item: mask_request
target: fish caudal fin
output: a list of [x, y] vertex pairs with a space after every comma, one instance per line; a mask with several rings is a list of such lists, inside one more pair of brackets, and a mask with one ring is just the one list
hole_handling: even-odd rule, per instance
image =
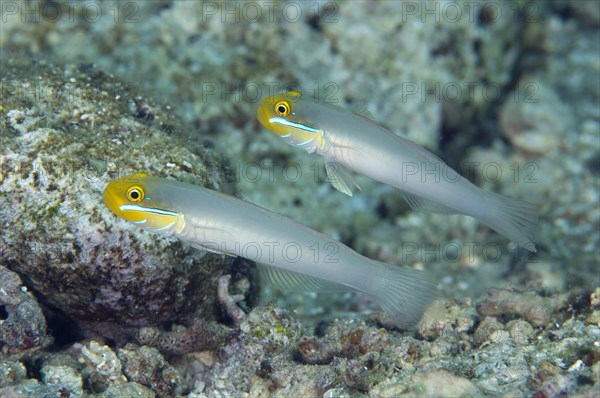
[[402, 329], [416, 329], [418, 323], [424, 311], [440, 296], [434, 284], [426, 276], [424, 272], [404, 267], [390, 265], [385, 263], [373, 261], [378, 277], [377, 286], [374, 292], [369, 293], [381, 306], [385, 312], [391, 316], [397, 326]]
[[502, 235], [515, 242], [520, 246], [532, 252], [537, 252], [533, 240], [534, 235], [539, 216], [537, 207], [530, 203], [513, 199], [497, 194], [490, 192], [486, 192], [487, 198], [487, 216], [481, 219], [484, 223]]

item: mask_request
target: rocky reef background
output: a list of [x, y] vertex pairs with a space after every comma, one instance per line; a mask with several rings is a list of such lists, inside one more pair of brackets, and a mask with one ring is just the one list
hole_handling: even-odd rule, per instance
[[[401, 396], [592, 396], [598, 389], [600, 366], [599, 196], [600, 142], [600, 6], [597, 1], [549, 1], [411, 2], [407, 1], [293, 2], [180, 1], [70, 2], [3, 1], [0, 5], [0, 222], [0, 396], [127, 396]], [[194, 250], [144, 232], [114, 218], [101, 203], [101, 190], [110, 179], [136, 171], [193, 182], [236, 195], [300, 221], [343, 242], [370, 258], [423, 269], [438, 279], [444, 299], [429, 310], [413, 332], [390, 329], [372, 304], [352, 295], [286, 295], [253, 285], [252, 264]], [[328, 185], [321, 161], [284, 144], [256, 123], [256, 109], [263, 96], [292, 88], [346, 108], [366, 108], [377, 121], [433, 151], [483, 188], [540, 205], [538, 252], [530, 257], [472, 218], [414, 213], [394, 189], [358, 176], [362, 191], [350, 199]], [[246, 316], [232, 313], [226, 274], [232, 274], [231, 294], [245, 294]]]

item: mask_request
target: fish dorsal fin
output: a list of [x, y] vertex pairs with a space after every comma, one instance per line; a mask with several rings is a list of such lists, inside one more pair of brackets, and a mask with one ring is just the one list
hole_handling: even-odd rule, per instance
[[367, 108], [366, 103], [358, 103], [352, 107], [351, 112], [356, 115], [367, 119], [371, 122], [382, 128], [386, 130], [391, 134], [395, 136], [400, 140], [419, 154], [428, 161], [434, 163], [438, 163], [445, 164], [445, 162], [434, 154], [419, 145], [408, 139], [400, 136], [386, 127], [377, 122], [371, 112]]
[[436, 202], [426, 199], [424, 199], [415, 195], [404, 192], [401, 192], [402, 196], [412, 209], [424, 212], [443, 214], [456, 214], [456, 211]]
[[325, 168], [327, 173], [327, 177], [326, 181], [332, 184], [334, 188], [347, 195], [351, 197], [353, 196], [353, 188], [356, 187], [356, 189], [361, 190], [360, 186], [358, 184], [354, 178], [351, 172], [338, 163], [329, 159], [325, 159]]
[[261, 280], [268, 283], [275, 288], [283, 291], [294, 292], [344, 292], [350, 290], [343, 285], [327, 281], [322, 279], [275, 267], [264, 264], [257, 264]]
[[442, 159], [437, 156], [423, 147], [408, 139], [398, 136], [398, 138], [428, 161], [434, 163], [441, 163], [443, 166], [445, 163]]
[[367, 103], [365, 102], [358, 102], [351, 107], [351, 112], [355, 114], [356, 115], [361, 116], [368, 119], [372, 121], [376, 121], [372, 113], [368, 110]]

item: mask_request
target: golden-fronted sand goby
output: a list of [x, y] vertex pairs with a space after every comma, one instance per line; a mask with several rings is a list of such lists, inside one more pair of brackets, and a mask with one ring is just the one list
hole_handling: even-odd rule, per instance
[[400, 327], [414, 327], [422, 313], [437, 295], [434, 285], [425, 278], [425, 273], [416, 270], [375, 261], [358, 254], [345, 245], [288, 218], [237, 198], [198, 186], [150, 176], [144, 173], [139, 173], [111, 181], [104, 190], [103, 197], [105, 205], [116, 215], [144, 229], [166, 236], [174, 236], [200, 249], [243, 257], [256, 262], [263, 276], [277, 286], [288, 289], [310, 291], [352, 291], [364, 294], [378, 302]]
[[410, 140], [401, 137], [372, 120], [369, 116], [349, 111], [342, 108], [314, 101], [297, 91], [290, 91], [267, 97], [261, 102], [257, 113], [258, 121], [267, 129], [294, 147], [322, 156], [325, 160], [328, 179], [336, 189], [352, 197], [353, 186], [358, 187], [351, 173], [356, 172], [399, 189], [410, 206], [418, 210], [449, 214], [464, 214], [475, 218], [525, 249], [536, 252], [533, 237], [538, 217], [536, 205], [513, 199], [479, 188], [461, 176], [435, 155]]

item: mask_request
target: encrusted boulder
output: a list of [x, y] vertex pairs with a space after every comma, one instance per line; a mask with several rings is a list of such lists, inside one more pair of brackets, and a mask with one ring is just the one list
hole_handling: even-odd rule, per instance
[[186, 143], [180, 138], [185, 127], [173, 116], [171, 107], [158, 105], [138, 92], [138, 84], [122, 82], [90, 65], [58, 65], [37, 63], [20, 59], [3, 60], [2, 99], [0, 106], [0, 171], [0, 262], [23, 277], [25, 284], [39, 293], [50, 306], [81, 322], [111, 322], [122, 325], [152, 325], [175, 321], [184, 323], [194, 316], [204, 319], [214, 318], [217, 278], [228, 271], [231, 260], [219, 255], [201, 252], [184, 246], [175, 239], [167, 239], [143, 231], [114, 216], [102, 203], [102, 190], [111, 179], [136, 171], [193, 182], [212, 188], [223, 187], [222, 158], [200, 144]]

